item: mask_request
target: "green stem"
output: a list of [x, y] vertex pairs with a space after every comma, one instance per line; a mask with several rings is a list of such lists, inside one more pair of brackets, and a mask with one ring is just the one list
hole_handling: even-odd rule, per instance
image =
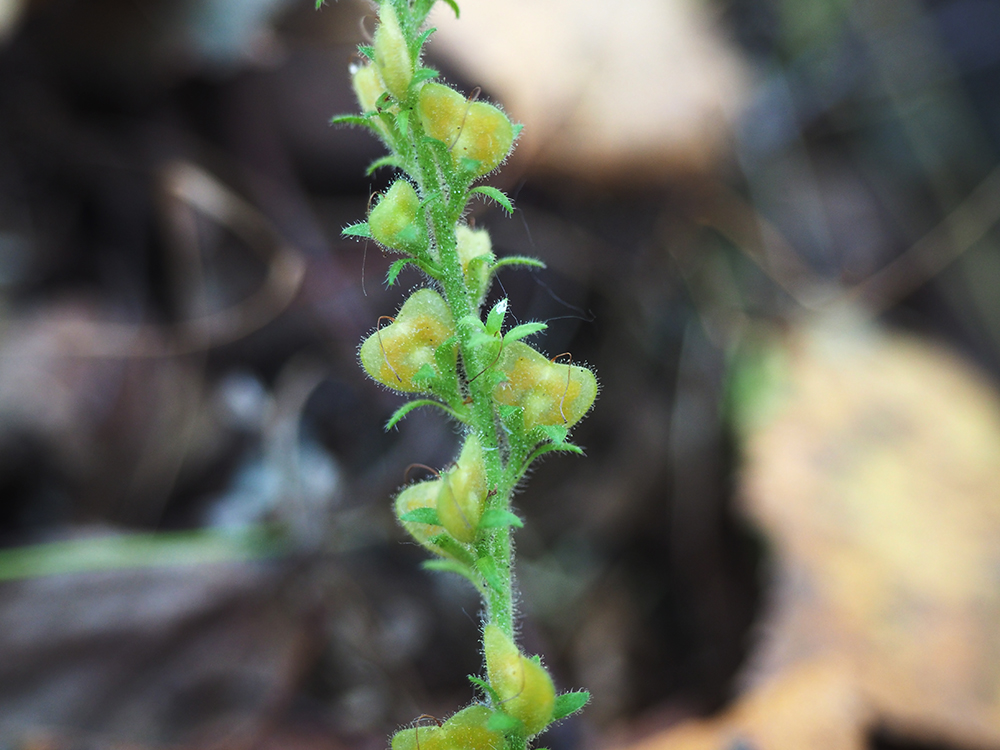
[[[475, 377], [491, 363], [482, 360], [472, 343], [473, 330], [459, 324], [458, 328], [460, 350], [465, 372], [466, 388], [472, 403], [470, 425], [479, 437], [483, 447], [488, 485], [491, 491], [487, 501], [487, 508], [510, 510], [512, 491], [506, 480], [506, 471], [497, 430], [497, 416], [495, 412], [489, 379]], [[449, 200], [436, 201], [429, 210], [441, 273], [438, 278], [455, 321], [460, 321], [479, 310], [473, 310], [472, 294], [466, 283], [457, 249], [456, 227], [464, 205], [454, 208], [454, 196], [449, 196]], [[511, 530], [508, 526], [491, 531], [477, 547], [477, 555], [492, 558], [503, 586], [499, 592], [491, 586], [485, 586], [487, 621], [497, 624], [509, 637], [514, 638], [514, 621]], [[424, 143], [419, 122], [412, 125], [423, 195], [447, 194], [434, 155]]]

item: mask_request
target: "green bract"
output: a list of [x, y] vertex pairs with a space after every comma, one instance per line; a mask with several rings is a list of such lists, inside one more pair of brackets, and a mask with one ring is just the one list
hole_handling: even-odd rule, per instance
[[595, 374], [585, 367], [551, 361], [523, 341], [546, 330], [543, 322], [507, 323], [508, 300], [494, 301], [484, 315], [483, 305], [497, 270], [513, 266], [545, 268], [540, 261], [519, 256], [496, 259], [487, 230], [466, 224], [470, 200], [479, 195], [512, 212], [511, 200], [494, 186], [473, 184], [498, 167], [510, 153], [519, 130], [498, 107], [465, 96], [435, 80], [437, 72], [421, 65], [422, 46], [430, 33], [422, 28], [435, 0], [380, 0], [373, 43], [358, 50], [368, 61], [352, 69], [352, 83], [361, 113], [334, 118], [334, 122], [369, 128], [391, 152], [368, 169], [393, 168], [398, 174], [364, 221], [346, 227], [344, 235], [376, 242], [402, 256], [389, 267], [385, 282], [391, 287], [408, 266], [423, 271], [430, 285], [412, 292], [394, 318], [385, 315], [359, 348], [360, 364], [373, 380], [401, 394], [421, 394], [398, 408], [387, 424], [392, 428], [417, 407], [436, 406], [462, 425], [463, 445], [455, 462], [435, 472], [436, 478], [406, 486], [395, 498], [395, 514], [408, 534], [433, 556], [424, 566], [459, 574], [476, 586], [484, 601], [483, 649], [487, 680], [472, 678], [485, 700], [463, 709], [439, 725], [403, 729], [392, 738], [392, 750], [527, 750], [529, 741], [555, 722], [582, 708], [590, 696], [585, 690], [557, 695], [551, 678], [538, 659], [523, 654], [516, 643], [511, 531], [524, 525], [512, 509], [512, 495], [535, 459], [549, 451], [583, 452], [569, 441], [569, 432], [591, 408], [598, 391]]

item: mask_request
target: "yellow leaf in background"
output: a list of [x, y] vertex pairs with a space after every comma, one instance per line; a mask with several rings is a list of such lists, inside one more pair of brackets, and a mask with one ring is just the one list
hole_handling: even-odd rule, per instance
[[721, 717], [710, 721], [691, 722], [634, 746], [632, 750], [861, 750], [866, 747], [862, 723], [863, 709], [850, 674], [834, 660], [818, 661], [796, 667], [762, 688], [751, 692]]
[[745, 101], [747, 74], [740, 55], [713, 21], [706, 5], [696, 0], [634, 0], [626, 4], [581, 0], [462, 0], [460, 22], [443, 2], [433, 14], [431, 25], [438, 28], [434, 48], [452, 58], [476, 83], [501, 100], [513, 119], [526, 125], [515, 158], [529, 158], [533, 168], [539, 167], [586, 179], [653, 180], [665, 172], [703, 169], [728, 150], [728, 119]]
[[25, 4], [24, 0], [0, 0], [0, 43], [13, 33]]
[[[642, 749], [732, 748], [734, 739], [745, 735], [754, 750], [863, 747], [864, 732], [878, 726], [920, 741], [945, 741], [964, 747], [1000, 747], [1000, 397], [993, 383], [954, 353], [917, 337], [890, 333], [855, 322], [799, 329], [786, 337], [777, 356], [765, 357], [768, 386], [756, 391], [767, 408], [744, 420], [742, 495], [745, 513], [768, 537], [775, 559], [770, 605], [748, 676], [752, 689], [717, 720], [691, 723], [647, 741]], [[831, 729], [832, 716], [841, 716], [838, 731]]]

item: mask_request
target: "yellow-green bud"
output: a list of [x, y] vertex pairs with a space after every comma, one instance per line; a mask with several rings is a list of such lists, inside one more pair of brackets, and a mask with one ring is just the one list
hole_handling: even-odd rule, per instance
[[[391, 324], [380, 329], [366, 339], [360, 349], [360, 361], [366, 372], [375, 380], [395, 390], [403, 392], [428, 392], [428, 387], [422, 382], [414, 383], [414, 376], [426, 365], [439, 375], [434, 352], [444, 341], [454, 335], [454, 325], [450, 310], [439, 294], [429, 289], [420, 289], [408, 298]], [[450, 356], [457, 360], [457, 344]]]
[[482, 102], [474, 102], [469, 105], [469, 111], [457, 140], [451, 150], [456, 159], [464, 157], [480, 163], [475, 175], [482, 176], [494, 170], [509, 154], [513, 145], [514, 133], [513, 125], [507, 116], [495, 106]]
[[472, 705], [458, 712], [445, 721], [441, 728], [443, 736], [443, 743], [451, 750], [500, 750], [504, 745], [504, 737], [499, 733], [488, 728], [488, 723], [492, 712], [484, 705]]
[[405, 99], [413, 76], [413, 65], [401, 27], [395, 10], [390, 2], [386, 1], [381, 4], [379, 11], [379, 25], [375, 31], [373, 44], [375, 56], [375, 64], [386, 88], [392, 96], [401, 101]]
[[399, 731], [391, 739], [391, 750], [449, 750], [442, 741], [443, 737], [440, 726], [418, 726]]
[[487, 494], [487, 482], [482, 447], [479, 438], [473, 433], [468, 436], [458, 460], [455, 468], [443, 475], [436, 505], [439, 519], [446, 530], [457, 540], [464, 543], [471, 543], [475, 538]]
[[523, 342], [517, 341], [505, 344], [496, 366], [506, 375], [507, 380], [497, 385], [493, 392], [493, 398], [501, 404], [523, 407], [524, 427], [529, 430], [539, 425], [562, 425], [569, 427], [579, 421], [591, 407], [597, 395], [597, 381], [592, 371], [583, 367], [552, 362]]
[[392, 750], [501, 750], [504, 746], [504, 738], [502, 734], [488, 728], [488, 723], [493, 711], [482, 705], [472, 705], [458, 712], [439, 726], [421, 726], [402, 730], [393, 736], [391, 744]]
[[529, 736], [536, 734], [545, 728], [551, 721], [555, 702], [555, 689], [550, 676], [540, 664], [522, 654], [512, 640], [495, 624], [489, 623], [484, 630], [484, 645], [489, 682], [498, 695], [504, 712], [522, 721]]
[[430, 541], [434, 537], [442, 533], [444, 529], [439, 525], [402, 520], [404, 516], [413, 511], [423, 509], [434, 509], [440, 489], [441, 480], [431, 480], [408, 486], [397, 496], [395, 503], [396, 516], [409, 534], [419, 543], [433, 553], [440, 556], [448, 556], [445, 551]]
[[352, 78], [352, 84], [361, 112], [365, 114], [374, 111], [379, 100], [386, 90], [378, 74], [372, 65], [361, 65], [353, 69]]
[[488, 232], [484, 229], [473, 229], [463, 224], [456, 227], [457, 251], [467, 286], [477, 294], [480, 301], [485, 294], [491, 275], [489, 269], [490, 264], [493, 259], [491, 240]]
[[456, 91], [445, 85], [434, 83], [427, 83], [421, 88], [418, 103], [418, 112], [425, 134], [446, 144], [451, 151], [456, 164], [464, 157], [478, 162], [475, 176], [482, 176], [496, 168], [510, 152], [514, 137], [513, 125], [507, 116], [495, 106], [481, 102], [469, 102]]
[[423, 246], [426, 229], [418, 220], [419, 206], [419, 198], [413, 186], [404, 178], [393, 183], [369, 214], [368, 221], [372, 237], [387, 247], [392, 249], [410, 252], [415, 252]]

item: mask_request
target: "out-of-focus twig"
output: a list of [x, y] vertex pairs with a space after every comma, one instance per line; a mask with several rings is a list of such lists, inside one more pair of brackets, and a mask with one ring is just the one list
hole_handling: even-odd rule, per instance
[[742, 251], [799, 304], [806, 309], [821, 310], [850, 301], [857, 301], [872, 314], [884, 311], [937, 275], [989, 233], [1000, 220], [1000, 166], [997, 166], [935, 227], [884, 267], [856, 285], [845, 289], [824, 288], [815, 274], [805, 266], [792, 246], [776, 227], [733, 191], [721, 185], [713, 185], [697, 206], [695, 215], [698, 222], [719, 232]]
[[163, 172], [161, 179], [166, 217], [175, 229], [187, 221], [185, 214], [196, 211], [227, 228], [265, 259], [268, 265], [265, 279], [259, 288], [247, 298], [230, 307], [170, 325], [132, 325], [81, 319], [61, 321], [61, 332], [66, 356], [115, 357], [166, 357], [194, 353], [238, 340], [266, 325], [286, 309], [300, 289], [305, 274], [306, 262], [298, 251], [284, 242], [260, 212], [205, 171], [190, 163], [180, 162], [168, 166]]

